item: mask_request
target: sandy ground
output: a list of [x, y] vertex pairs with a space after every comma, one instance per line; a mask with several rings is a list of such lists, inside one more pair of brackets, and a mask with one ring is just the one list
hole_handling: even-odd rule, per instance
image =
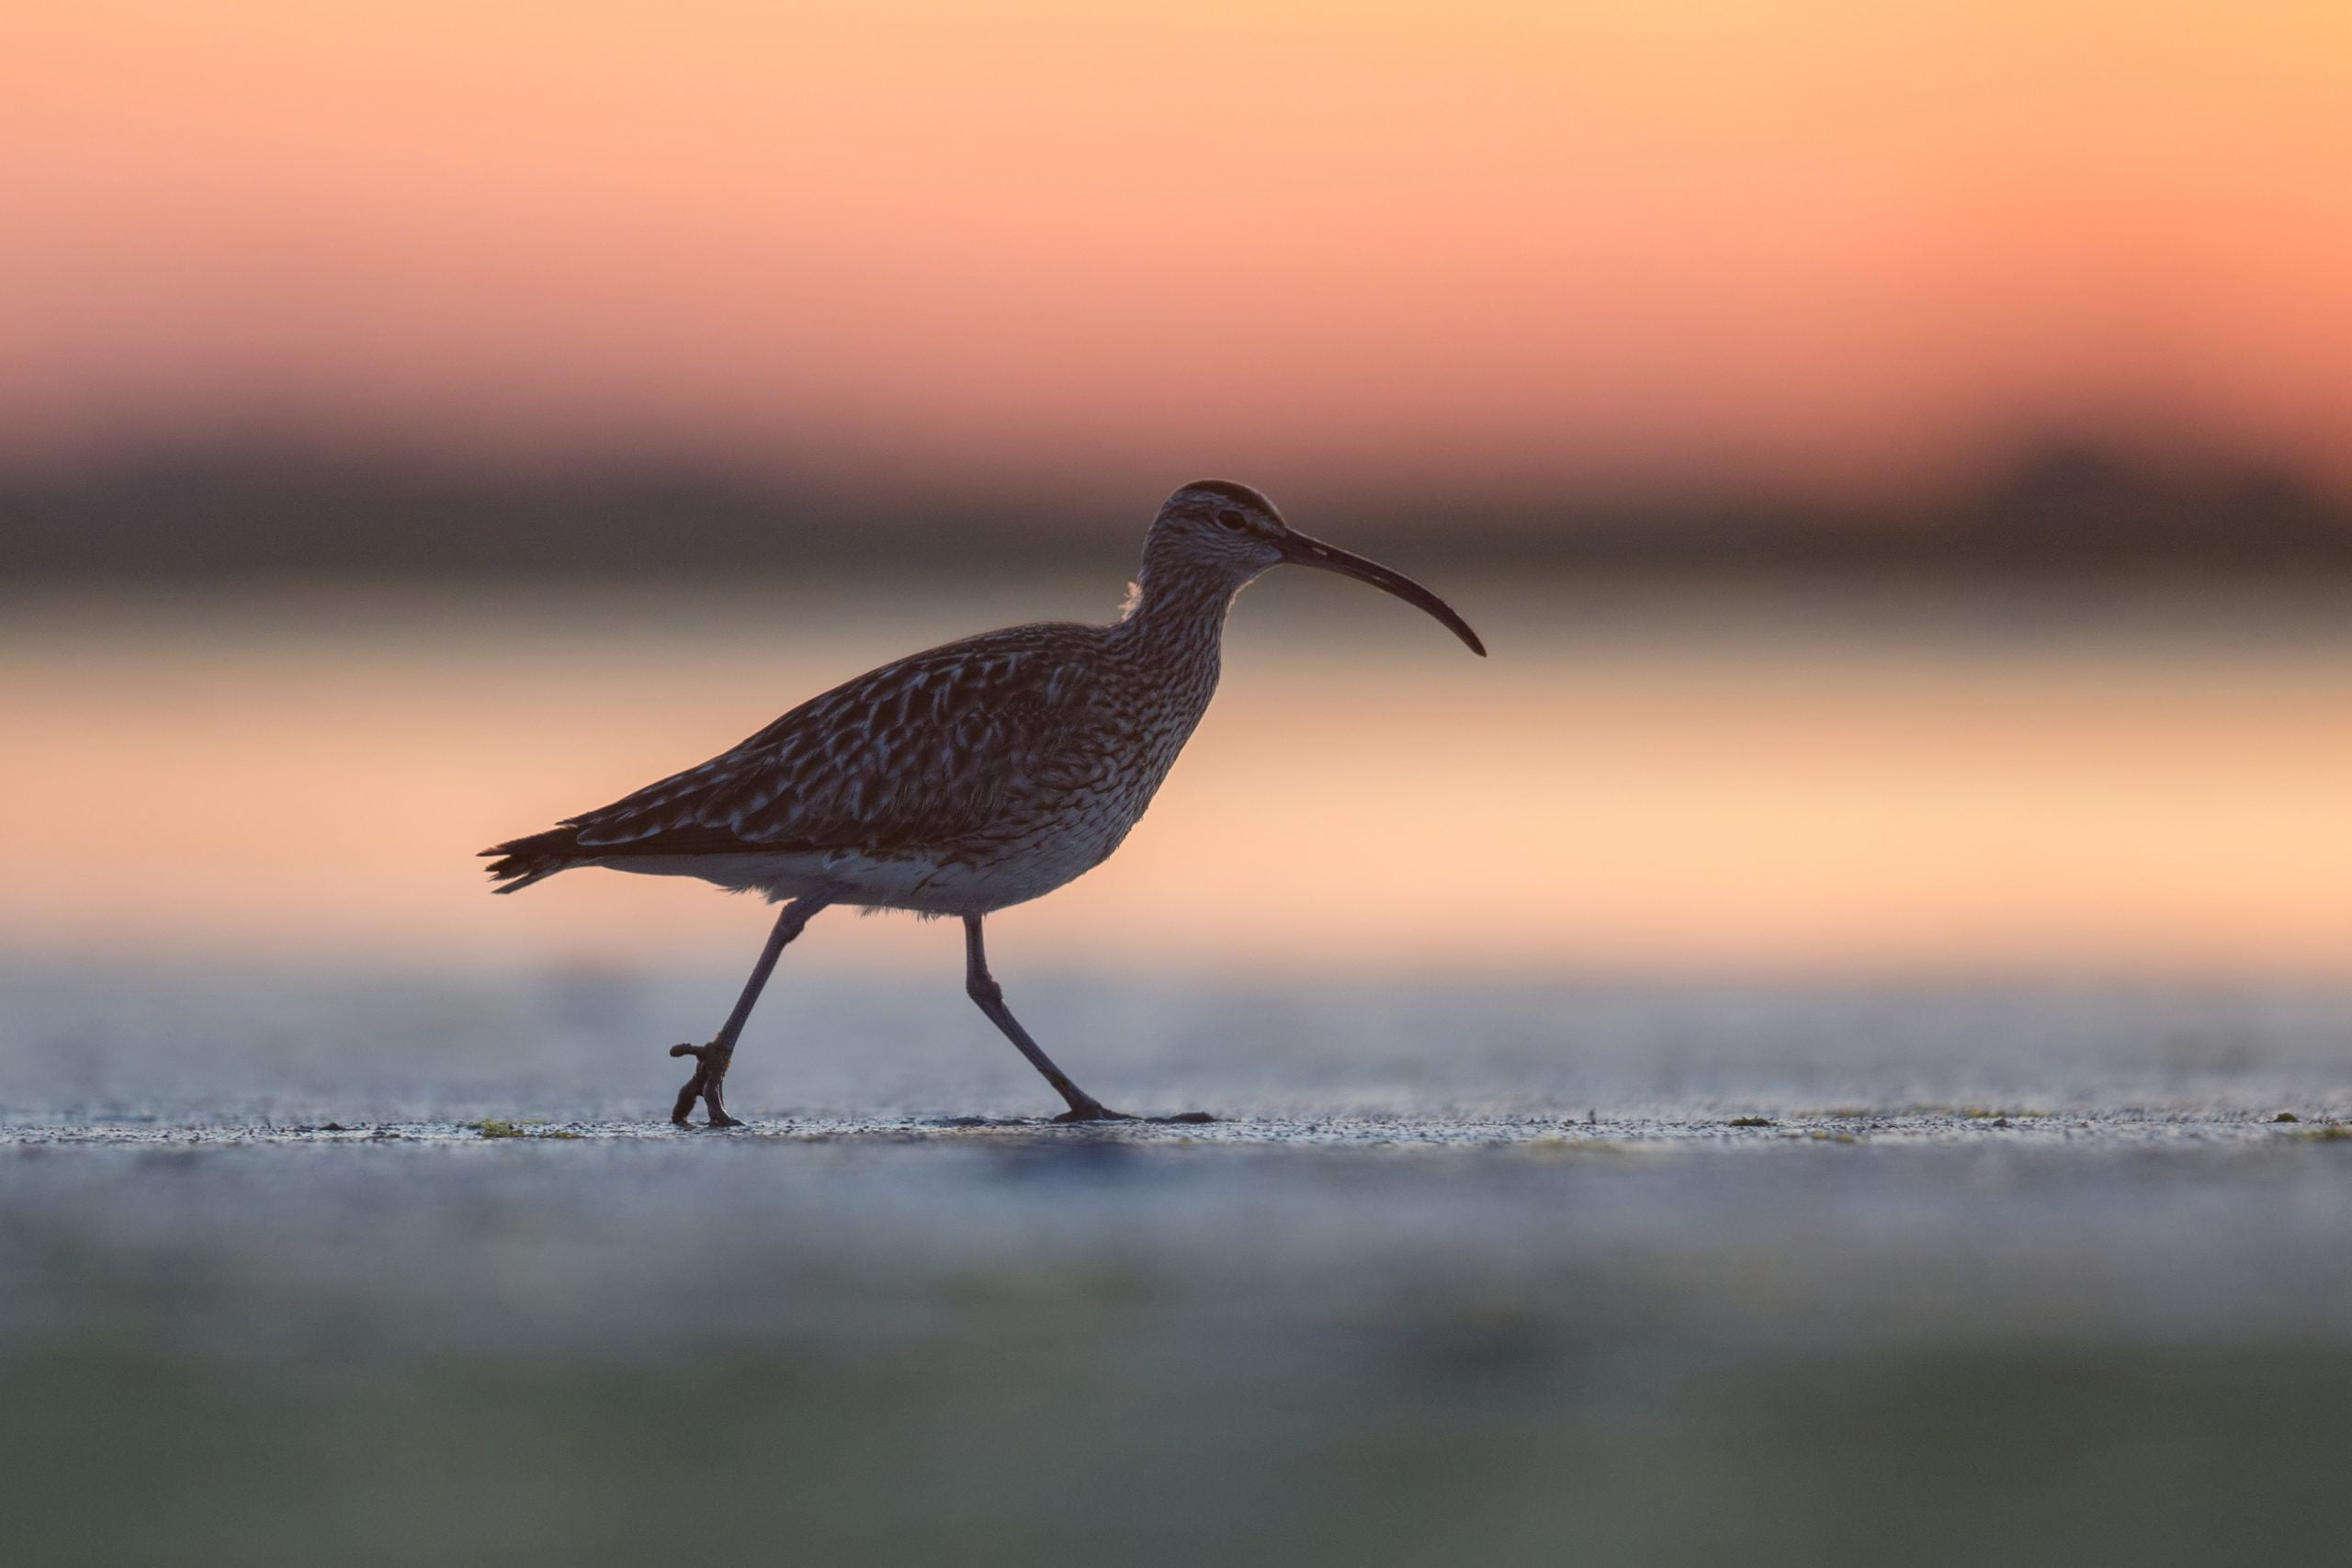
[[0, 995], [0, 1499], [11, 1562], [663, 1562], [702, 1549], [793, 1562], [2324, 1562], [2343, 1550], [2342, 1479], [2352, 1452], [2352, 995], [2319, 988], [1700, 987], [1008, 979], [1015, 1006], [1097, 1094], [1139, 1111], [1215, 1111], [1209, 1126], [1048, 1127], [1037, 1086], [945, 982], [803, 976], [747, 1041], [736, 1097], [752, 1128], [681, 1134], [657, 1120], [676, 1072], [660, 1048], [725, 1001], [726, 978], [15, 970]]

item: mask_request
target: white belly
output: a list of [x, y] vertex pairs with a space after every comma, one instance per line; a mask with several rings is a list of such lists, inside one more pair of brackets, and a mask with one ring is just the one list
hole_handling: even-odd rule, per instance
[[773, 902], [802, 897], [822, 897], [832, 902], [940, 916], [978, 916], [1041, 897], [1074, 879], [1104, 859], [1118, 840], [1102, 841], [1099, 836], [1056, 833], [1044, 841], [1016, 845], [978, 862], [913, 854], [882, 857], [850, 851], [732, 853], [670, 856], [616, 856], [589, 863], [644, 874], [693, 876], [733, 891], [757, 891]]

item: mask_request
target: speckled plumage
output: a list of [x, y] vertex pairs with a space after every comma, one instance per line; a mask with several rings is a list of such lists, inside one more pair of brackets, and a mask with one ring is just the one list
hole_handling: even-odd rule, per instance
[[543, 834], [499, 847], [507, 892], [570, 866], [592, 864], [656, 874], [690, 874], [778, 898], [827, 891], [834, 901], [938, 914], [979, 915], [1049, 892], [1106, 859], [1142, 815], [1216, 692], [1224, 611], [1238, 585], [1208, 579], [1146, 593], [1128, 617], [1106, 626], [1051, 622], [980, 634], [887, 664], [807, 702], [726, 752]]
[[548, 830], [487, 850], [501, 893], [579, 866], [692, 876], [792, 901], [728, 1030], [707, 1051], [717, 1051], [717, 1077], [698, 1073], [677, 1114], [707, 1092], [715, 1122], [724, 1119], [716, 1093], [733, 1039], [775, 955], [808, 916], [832, 903], [961, 917], [967, 922], [973, 996], [1080, 1111], [1082, 1098], [1002, 1011], [980, 956], [979, 922], [988, 913], [1050, 893], [1109, 857], [1141, 817], [1206, 708], [1218, 682], [1221, 630], [1234, 595], [1268, 568], [1287, 560], [1357, 576], [1424, 608], [1483, 654], [1468, 626], [1418, 583], [1292, 531], [1262, 495], [1229, 481], [1203, 480], [1178, 490], [1155, 518], [1127, 613], [1111, 625], [1039, 624], [982, 634], [888, 663], [804, 703], [727, 752]]
[[720, 756], [503, 850], [512, 858], [493, 870], [520, 874], [503, 892], [571, 865], [593, 864], [657, 874], [688, 874], [781, 898], [830, 890], [837, 901], [936, 914], [981, 914], [1043, 895], [1101, 863], [1139, 818], [1212, 696], [1218, 673], [1214, 620], [1178, 658], [1140, 644], [1130, 625], [1041, 624], [979, 635], [889, 663], [810, 700]]

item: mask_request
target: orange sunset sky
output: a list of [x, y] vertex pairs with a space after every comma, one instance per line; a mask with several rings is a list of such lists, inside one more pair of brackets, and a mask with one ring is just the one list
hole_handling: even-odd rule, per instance
[[2293, 464], [2340, 488], [2352, 479], [2352, 6], [2039, 0], [1610, 0], [1598, 4], [1147, 4], [310, 3], [78, 2], [11, 7], [0, 68], [0, 465], [36, 468], [150, 446], [262, 440], [544, 462], [619, 457], [951, 485], [1038, 475], [1112, 488], [1205, 468], [1283, 485], [1483, 486], [1495, 494], [1723, 485], [1862, 496], [1965, 482], [2015, 444], [2052, 431]]

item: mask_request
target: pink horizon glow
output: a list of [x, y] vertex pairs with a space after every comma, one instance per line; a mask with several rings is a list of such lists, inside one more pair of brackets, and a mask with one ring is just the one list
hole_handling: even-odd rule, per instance
[[1, 67], [0, 459], [21, 463], [150, 443], [281, 437], [550, 461], [615, 454], [901, 482], [1240, 471], [1272, 487], [1478, 484], [1498, 494], [1733, 484], [1835, 497], [1915, 493], [1966, 476], [2006, 443], [2047, 429], [2243, 454], [2351, 484], [2352, 12], [1988, 4], [1952, 17], [1841, 0], [1407, 7], [904, 4], [838, 11], [679, 5], [56, 7], [15, 19]]

